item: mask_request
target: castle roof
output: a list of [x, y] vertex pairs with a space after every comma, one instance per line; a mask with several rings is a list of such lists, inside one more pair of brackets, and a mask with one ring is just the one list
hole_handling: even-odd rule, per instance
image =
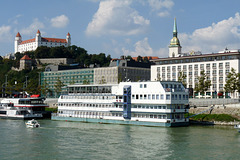
[[40, 33], [39, 29], [37, 32], [38, 33]]
[[[48, 38], [42, 37], [41, 40], [41, 42], [46, 42], [61, 43], [67, 43], [66, 39], [52, 38]], [[21, 42], [20, 44], [25, 44], [33, 42], [35, 42], [35, 38], [31, 39], [29, 39]]]
[[20, 33], [18, 32], [16, 36], [17, 37], [21, 37]]
[[70, 33], [68, 32], [67, 36], [70, 36]]
[[19, 60], [31, 60], [31, 58], [30, 58], [26, 55], [25, 55]]

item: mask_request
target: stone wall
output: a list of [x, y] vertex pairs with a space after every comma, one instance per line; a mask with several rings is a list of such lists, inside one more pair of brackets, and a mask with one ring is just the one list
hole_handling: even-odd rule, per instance
[[[231, 115], [239, 119], [240, 119], [240, 107], [228, 106], [214, 106], [213, 111], [212, 109], [211, 114], [226, 114]], [[206, 110], [210, 108], [211, 107], [195, 107], [197, 108], [192, 107], [189, 109], [189, 113], [196, 114]], [[210, 111], [206, 111], [208, 112], [202, 113], [203, 114], [210, 114]]]

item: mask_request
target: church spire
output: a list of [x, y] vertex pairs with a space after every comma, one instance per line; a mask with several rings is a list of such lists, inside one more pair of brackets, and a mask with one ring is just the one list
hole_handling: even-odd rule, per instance
[[173, 57], [180, 56], [181, 52], [181, 47], [180, 42], [177, 36], [177, 28], [176, 17], [174, 20], [173, 33], [173, 37], [170, 42], [169, 49], [169, 57]]
[[174, 22], [173, 33], [173, 37], [177, 37], [177, 29], [176, 18], [174, 18]]

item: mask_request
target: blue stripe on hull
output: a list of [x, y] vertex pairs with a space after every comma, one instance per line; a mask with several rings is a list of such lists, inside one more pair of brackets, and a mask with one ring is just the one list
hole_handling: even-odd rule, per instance
[[184, 126], [188, 126], [189, 124], [189, 122], [175, 123], [171, 123], [153, 122], [146, 122], [140, 121], [122, 120], [118, 120], [100, 119], [87, 118], [71, 117], [66, 117], [52, 116], [51, 119], [54, 120], [71, 121], [87, 122], [100, 123], [117, 124], [135, 125], [150, 126], [158, 126], [171, 127]]

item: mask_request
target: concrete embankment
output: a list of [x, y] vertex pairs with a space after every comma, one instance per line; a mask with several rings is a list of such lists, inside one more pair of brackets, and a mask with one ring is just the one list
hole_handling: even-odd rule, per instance
[[[236, 118], [240, 120], [240, 104], [231, 104], [229, 105], [214, 105], [212, 111], [208, 111], [201, 114], [224, 114], [231, 115], [231, 116]], [[213, 121], [191, 121], [192, 124], [196, 124], [211, 125], [235, 125], [240, 123], [238, 122], [231, 122]], [[198, 107], [194, 106], [196, 107], [192, 107], [189, 109], [189, 113], [196, 114], [204, 111], [211, 107], [212, 106], [206, 107]]]

